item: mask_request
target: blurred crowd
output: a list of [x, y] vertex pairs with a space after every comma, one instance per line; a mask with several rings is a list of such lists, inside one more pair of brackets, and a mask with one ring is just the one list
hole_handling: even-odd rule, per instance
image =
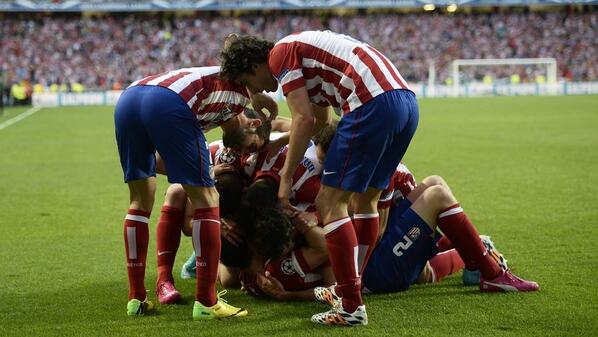
[[[427, 82], [430, 63], [436, 67], [436, 83], [450, 83], [450, 61], [460, 58], [506, 58], [553, 57], [558, 60], [558, 78], [573, 81], [598, 80], [598, 13], [569, 13], [561, 11], [533, 13], [456, 14], [428, 13], [406, 14], [363, 14], [352, 16], [326, 16], [283, 14], [252, 15], [235, 18], [212, 15], [180, 16], [160, 14], [129, 14], [94, 16], [66, 15], [35, 15], [16, 18], [5, 16], [0, 22], [0, 68], [4, 73], [4, 86], [19, 83], [33, 91], [77, 91], [103, 89], [121, 89], [136, 79], [147, 75], [181, 67], [217, 65], [223, 38], [233, 32], [258, 35], [274, 41], [298, 30], [327, 29], [347, 34], [366, 42], [379, 49], [393, 61], [404, 77], [410, 82]], [[537, 67], [497, 67], [486, 69], [465, 70], [465, 79], [484, 81], [515, 74], [520, 81], [535, 81], [546, 68]]]

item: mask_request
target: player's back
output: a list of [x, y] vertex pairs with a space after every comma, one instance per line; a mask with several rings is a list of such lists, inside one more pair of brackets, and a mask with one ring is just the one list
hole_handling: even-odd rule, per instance
[[299, 74], [286, 75], [300, 67], [311, 102], [323, 106], [331, 105], [340, 116], [341, 109], [345, 113], [352, 111], [381, 93], [396, 89], [409, 89], [405, 81], [392, 63], [387, 58], [374, 48], [349, 36], [328, 31], [306, 31], [290, 35], [277, 42], [270, 54], [271, 58], [270, 65], [271, 69], [281, 82], [285, 94], [297, 85], [292, 82], [298, 78]]
[[209, 130], [218, 126], [242, 111], [249, 102], [249, 97], [245, 87], [221, 79], [219, 66], [211, 67], [195, 67], [178, 69], [156, 75], [152, 75], [132, 83], [129, 87], [138, 86], [158, 86], [170, 89], [179, 95], [182, 99], [197, 116], [198, 121], [204, 130]]

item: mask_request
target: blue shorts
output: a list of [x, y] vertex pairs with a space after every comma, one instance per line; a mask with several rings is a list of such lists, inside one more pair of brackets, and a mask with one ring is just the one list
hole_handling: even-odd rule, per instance
[[393, 207], [390, 212], [386, 231], [376, 248], [374, 249], [362, 276], [363, 287], [370, 291], [376, 293], [385, 293], [403, 291], [409, 288], [417, 279], [426, 265], [427, 261], [437, 254], [436, 242], [437, 236], [433, 230], [410, 208], [401, 213], [398, 208]]
[[211, 167], [211, 158], [206, 140], [195, 115], [179, 95], [169, 89], [157, 86], [135, 86], [125, 90], [119, 99], [115, 109], [115, 126], [118, 149], [125, 182], [142, 179], [156, 175], [156, 161], [155, 154], [156, 150], [160, 153], [166, 168], [169, 182], [208, 187], [214, 186], [214, 181], [210, 175]]
[[417, 128], [419, 116], [417, 100], [414, 93], [408, 90], [394, 90], [380, 94], [365, 104], [343, 116], [339, 124], [326, 156], [322, 178], [322, 184], [329, 186], [360, 193], [371, 187], [383, 190], [387, 187], [396, 168], [403, 157]]

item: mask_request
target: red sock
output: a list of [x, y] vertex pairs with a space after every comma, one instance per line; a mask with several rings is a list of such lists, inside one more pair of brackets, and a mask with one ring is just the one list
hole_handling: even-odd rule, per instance
[[193, 244], [196, 254], [197, 275], [196, 292], [196, 300], [208, 307], [212, 306], [217, 303], [216, 292], [216, 284], [219, 260], [221, 251], [219, 207], [213, 207], [211, 208], [200, 208], [195, 210], [193, 218]]
[[357, 255], [358, 245], [354, 229], [350, 218], [346, 217], [329, 223], [324, 226], [324, 230], [326, 234], [326, 240], [329, 257], [337, 283], [335, 290], [337, 294], [343, 298], [343, 307], [346, 312], [354, 312], [358, 306], [363, 303], [361, 296], [361, 281], [357, 271]]
[[444, 235], [440, 237], [441, 238], [437, 241], [436, 245], [439, 252], [443, 252], [454, 248], [454, 246], [452, 242]]
[[432, 282], [440, 282], [443, 278], [447, 276], [455, 273], [464, 268], [464, 263], [456, 249], [452, 249], [439, 253], [429, 261], [431, 267], [433, 271], [433, 278]]
[[149, 238], [149, 231], [148, 227], [150, 212], [140, 210], [128, 209], [124, 224], [124, 234], [127, 264], [128, 279], [129, 285], [128, 299], [137, 299], [143, 301], [146, 297], [146, 291], [144, 283], [145, 269]]
[[353, 224], [354, 226], [358, 244], [358, 261], [359, 275], [362, 275], [368, 260], [375, 246], [379, 229], [379, 217], [377, 213], [371, 214], [353, 214]]
[[157, 227], [157, 240], [156, 244], [157, 254], [158, 275], [157, 284], [169, 280], [173, 281], [172, 271], [177, 251], [179, 246], [184, 216], [184, 211], [170, 206], [164, 206], [162, 207], [159, 221]]
[[455, 247], [461, 256], [465, 264], [466, 268], [472, 270], [479, 269], [483, 278], [487, 280], [493, 279], [501, 273], [501, 269], [494, 259], [488, 254], [475, 228], [458, 203], [441, 212], [438, 221], [438, 226], [449, 239], [454, 243]]

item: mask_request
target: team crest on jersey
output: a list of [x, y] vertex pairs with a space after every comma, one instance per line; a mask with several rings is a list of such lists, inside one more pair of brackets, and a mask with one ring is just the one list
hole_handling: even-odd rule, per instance
[[297, 272], [296, 271], [293, 263], [291, 258], [285, 258], [281, 263], [281, 270], [287, 275], [292, 275]]
[[277, 77], [277, 81], [278, 79], [279, 83], [282, 79], [283, 78], [289, 73], [289, 69], [288, 68], [284, 68], [281, 72]]
[[220, 124], [225, 121], [229, 119], [230, 119], [231, 115], [233, 111], [233, 104], [229, 103], [227, 103], [220, 112], [212, 121], [212, 122], [216, 124]]
[[412, 241], [414, 241], [420, 236], [421, 232], [419, 228], [417, 227], [412, 227], [408, 232], [407, 234]]
[[227, 149], [223, 149], [219, 154], [218, 152], [216, 163], [219, 164], [231, 164], [235, 161], [236, 157], [235, 153]]

